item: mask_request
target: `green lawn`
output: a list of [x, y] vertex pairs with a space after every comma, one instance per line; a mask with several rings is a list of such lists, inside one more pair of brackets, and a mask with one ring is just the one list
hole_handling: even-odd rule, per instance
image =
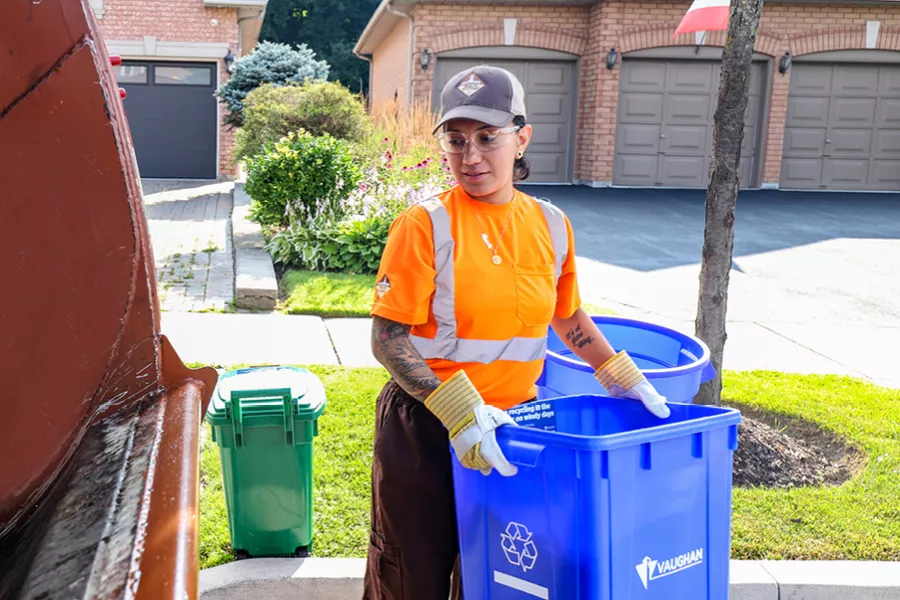
[[[374, 298], [375, 275], [352, 275], [339, 273], [307, 271], [292, 269], [286, 272], [281, 281], [280, 301], [277, 310], [289, 314], [308, 314], [326, 317], [368, 317]], [[614, 311], [585, 302], [584, 309], [593, 315], [614, 315]]]
[[[743, 373], [725, 372], [725, 397], [730, 401], [806, 418], [848, 439], [867, 454], [867, 465], [857, 477], [839, 487], [784, 490], [758, 489], [734, 489], [732, 557], [742, 559], [805, 559], [900, 560], [900, 423], [900, 393], [847, 378], [827, 376], [802, 376], [765, 372]], [[382, 369], [350, 369], [339, 367], [308, 367], [324, 380], [329, 399], [315, 447], [315, 556], [362, 557], [366, 552], [369, 512], [369, 476], [375, 399], [388, 374]], [[206, 436], [201, 459], [201, 566], [205, 568], [231, 560], [217, 448]]]
[[280, 300], [277, 310], [289, 314], [308, 314], [326, 317], [368, 317], [374, 298], [374, 289], [375, 277], [371, 275], [354, 275], [339, 273], [326, 273], [291, 269], [286, 272], [280, 282]]

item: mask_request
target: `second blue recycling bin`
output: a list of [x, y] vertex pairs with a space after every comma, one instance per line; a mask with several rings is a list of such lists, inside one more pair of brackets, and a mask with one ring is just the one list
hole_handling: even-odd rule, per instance
[[519, 470], [512, 478], [466, 469], [453, 459], [464, 600], [634, 600], [728, 600], [733, 450], [737, 448], [740, 413], [734, 409], [688, 404], [671, 404], [671, 416], [663, 421], [650, 414], [640, 402], [595, 395], [578, 395], [528, 403], [507, 411], [522, 427], [502, 426], [496, 434], [505, 455]]
[[[701, 384], [712, 379], [716, 372], [711, 362], [709, 349], [700, 339], [654, 323], [634, 319], [612, 316], [591, 316], [594, 322], [616, 351], [626, 350], [656, 390], [670, 402], [691, 403]], [[548, 345], [543, 372], [538, 382], [538, 398], [543, 399], [576, 394], [604, 394], [608, 392], [593, 378], [593, 369], [573, 354], [551, 328], [548, 334]]]

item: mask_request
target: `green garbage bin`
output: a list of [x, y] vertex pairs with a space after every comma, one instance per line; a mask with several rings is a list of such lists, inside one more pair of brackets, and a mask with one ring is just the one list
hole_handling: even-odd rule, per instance
[[232, 545], [238, 557], [287, 556], [308, 556], [313, 540], [313, 442], [318, 433], [318, 419], [325, 409], [326, 400], [324, 387], [319, 379], [306, 369], [286, 366], [271, 366], [233, 370], [221, 375], [205, 418], [212, 426], [213, 439], [219, 447]]

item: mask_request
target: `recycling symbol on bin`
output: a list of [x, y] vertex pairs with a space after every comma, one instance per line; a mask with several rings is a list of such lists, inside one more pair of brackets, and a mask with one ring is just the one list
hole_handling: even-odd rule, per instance
[[501, 533], [502, 543], [502, 547], [509, 562], [514, 565], [519, 566], [526, 572], [534, 567], [538, 554], [536, 546], [532, 540], [532, 533], [523, 525], [514, 522], [510, 522], [504, 533]]

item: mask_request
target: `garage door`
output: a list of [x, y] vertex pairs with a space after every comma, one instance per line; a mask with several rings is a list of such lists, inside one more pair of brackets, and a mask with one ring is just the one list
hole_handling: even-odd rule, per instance
[[[721, 66], [719, 62], [703, 61], [625, 59], [622, 66], [617, 121], [613, 182], [619, 185], [697, 187], [707, 187], [713, 147], [714, 114], [717, 102]], [[741, 163], [741, 187], [753, 186], [762, 133], [759, 126], [765, 79], [764, 63], [753, 63]]]
[[531, 174], [527, 182], [557, 183], [570, 181], [570, 145], [574, 97], [574, 81], [575, 71], [573, 62], [553, 61], [525, 61], [458, 59], [439, 59], [436, 64], [435, 83], [436, 107], [440, 102], [440, 92], [447, 81], [460, 71], [485, 62], [509, 70], [519, 78], [525, 91], [528, 122], [532, 124], [534, 130], [527, 154], [531, 165]]
[[900, 65], [832, 65], [795, 63], [792, 68], [781, 172], [780, 187], [807, 189], [881, 190], [900, 190]]
[[126, 61], [115, 69], [119, 85], [127, 91], [124, 106], [132, 137], [141, 177], [154, 178], [215, 178], [217, 174], [217, 143], [218, 125], [216, 100], [213, 95], [216, 82], [215, 65], [210, 63], [174, 63]]

